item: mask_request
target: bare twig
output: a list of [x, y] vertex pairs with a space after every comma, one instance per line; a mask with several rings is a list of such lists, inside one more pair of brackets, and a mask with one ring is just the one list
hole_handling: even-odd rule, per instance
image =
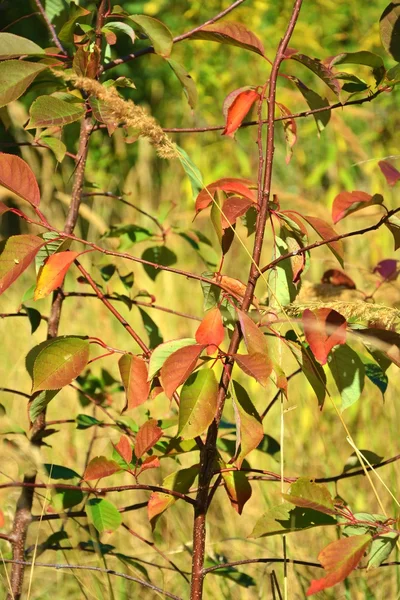
[[40, 0], [34, 0], [37, 7], [45, 22], [50, 34], [52, 40], [59, 50], [64, 54], [67, 54], [61, 42], [58, 37], [54, 27], [48, 17], [42, 5]]

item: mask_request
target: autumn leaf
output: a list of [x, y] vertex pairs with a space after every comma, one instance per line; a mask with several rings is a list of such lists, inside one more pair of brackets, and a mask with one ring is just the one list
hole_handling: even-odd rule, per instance
[[347, 274], [342, 271], [338, 269], [330, 269], [325, 271], [320, 282], [323, 283], [332, 285], [336, 287], [343, 287], [349, 289], [356, 289], [356, 286], [354, 282]]
[[115, 449], [118, 453], [124, 460], [127, 464], [130, 464], [132, 460], [132, 447], [128, 437], [123, 435], [122, 437], [121, 435], [119, 442], [115, 445], [114, 446]]
[[342, 192], [335, 197], [332, 207], [332, 217], [335, 224], [350, 214], [369, 206], [383, 203], [383, 197], [379, 194], [371, 195], [362, 191], [354, 191], [352, 192]]
[[239, 354], [234, 354], [233, 357], [243, 372], [255, 379], [264, 387], [267, 385], [269, 377], [272, 371], [272, 362], [265, 354], [259, 353], [247, 354], [249, 355]]
[[163, 433], [162, 429], [157, 425], [157, 421], [154, 419], [150, 419], [144, 423], [139, 430], [136, 436], [135, 446], [134, 451], [136, 457], [140, 458], [154, 446], [161, 437]]
[[110, 460], [103, 456], [98, 456], [89, 461], [84, 473], [83, 478], [86, 481], [93, 480], [97, 480], [106, 477], [115, 473], [121, 470], [120, 466], [117, 462]]
[[42, 299], [62, 285], [65, 276], [69, 268], [79, 254], [78, 252], [66, 251], [57, 253], [56, 253], [48, 257], [43, 266], [40, 268], [34, 294], [34, 300]]
[[243, 120], [255, 102], [260, 96], [258, 92], [253, 89], [247, 89], [243, 91], [240, 91], [232, 100], [226, 108], [226, 124], [222, 134], [227, 136], [234, 137], [234, 134], [241, 125]]
[[45, 243], [43, 239], [33, 235], [18, 235], [12, 236], [0, 243], [0, 295], [27, 269], [34, 259], [41, 246]]
[[35, 176], [32, 170], [24, 160], [17, 156], [0, 152], [0, 184], [24, 199], [28, 201], [31, 205], [35, 207], [39, 206], [40, 200], [40, 190]]
[[221, 215], [221, 223], [222, 229], [226, 229], [230, 227], [235, 225], [237, 218], [244, 215], [251, 206], [255, 206], [255, 203], [250, 200], [249, 199], [237, 196], [229, 196], [223, 204]]
[[327, 362], [328, 355], [334, 346], [345, 343], [346, 337], [346, 329], [347, 323], [345, 318], [335, 311], [329, 308], [320, 308], [313, 311], [306, 309], [303, 314], [302, 318], [305, 336], [312, 352], [318, 362], [323, 365]]
[[126, 411], [141, 405], [148, 399], [150, 388], [150, 382], [148, 382], [148, 369], [146, 361], [142, 358], [138, 356], [134, 356], [130, 354], [124, 354], [119, 361], [119, 368], [126, 395], [126, 403], [122, 412]]
[[400, 178], [400, 173], [392, 164], [387, 161], [383, 160], [378, 162], [378, 164], [389, 186], [394, 186]]
[[196, 332], [195, 338], [198, 344], [207, 345], [207, 353], [210, 355], [214, 353], [219, 345], [221, 344], [224, 338], [224, 330], [222, 318], [219, 308], [215, 307], [208, 311], [202, 321]]
[[251, 180], [234, 178], [223, 178], [212, 183], [205, 187], [197, 196], [195, 208], [197, 213], [206, 208], [213, 202], [214, 194], [219, 190], [228, 193], [236, 194], [253, 202], [256, 202], [256, 197], [254, 192], [251, 188], [256, 186]]
[[161, 369], [161, 382], [167, 397], [171, 399], [176, 390], [189, 376], [195, 367], [198, 359], [201, 353], [205, 348], [205, 345], [195, 344], [196, 345], [185, 346], [172, 353], [165, 361]]
[[239, 515], [242, 513], [245, 503], [249, 500], [252, 494], [252, 488], [244, 472], [233, 470], [222, 472], [222, 477], [224, 482], [224, 486], [232, 506]]
[[244, 340], [249, 354], [256, 353], [268, 354], [268, 349], [267, 340], [261, 330], [247, 313], [237, 309], [237, 312]]

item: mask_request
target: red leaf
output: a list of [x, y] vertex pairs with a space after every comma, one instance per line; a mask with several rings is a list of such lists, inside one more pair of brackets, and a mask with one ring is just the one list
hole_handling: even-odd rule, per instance
[[397, 266], [398, 264], [396, 260], [392, 259], [386, 259], [381, 261], [377, 264], [373, 270], [373, 273], [379, 273], [384, 279], [389, 281], [396, 279], [398, 273]]
[[142, 425], [137, 434], [136, 439], [134, 451], [137, 458], [141, 458], [141, 456], [147, 452], [155, 445], [162, 435], [163, 433], [162, 429], [157, 425], [157, 421], [154, 419], [150, 419]]
[[126, 403], [122, 412], [136, 407], [144, 403], [148, 398], [150, 390], [150, 382], [147, 381], [148, 377], [148, 367], [143, 358], [129, 354], [124, 354], [119, 361], [119, 368], [126, 395]]
[[262, 56], [266, 55], [261, 41], [253, 32], [249, 30], [241, 23], [229, 21], [220, 21], [220, 22], [204, 26], [193, 34], [191, 35], [191, 39], [201, 39], [238, 46], [252, 51]]
[[[315, 217], [308, 216], [303, 217], [318, 234], [323, 240], [331, 239], [338, 236], [338, 234], [327, 222], [322, 219]], [[344, 254], [343, 245], [341, 240], [329, 242], [328, 246], [339, 261], [343, 267]]]
[[237, 218], [245, 214], [250, 207], [254, 206], [254, 202], [246, 198], [234, 196], [231, 196], [225, 200], [222, 210], [221, 217], [222, 224], [222, 228], [225, 229], [235, 224]]
[[[297, 140], [297, 126], [296, 122], [294, 118], [286, 118], [282, 123], [284, 130], [286, 142], [286, 164], [289, 164], [293, 153], [293, 147]], [[288, 117], [287, 116], [291, 115], [291, 111], [284, 105], [280, 103], [276, 103], [281, 112], [282, 116]]]
[[389, 186], [394, 186], [400, 178], [400, 173], [392, 164], [387, 161], [383, 160], [378, 162], [378, 164]]
[[132, 447], [128, 437], [124, 436], [121, 436], [119, 441], [118, 444], [114, 445], [115, 450], [117, 451], [120, 456], [124, 459], [126, 463], [130, 464], [132, 460]]
[[160, 461], [158, 457], [154, 456], [150, 456], [146, 457], [141, 466], [137, 474], [138, 477], [142, 472], [143, 472], [147, 470], [160, 467]]
[[334, 286], [340, 287], [338, 286], [344, 287], [348, 289], [356, 289], [356, 285], [352, 279], [342, 271], [338, 269], [329, 269], [322, 275], [321, 283], [328, 283]]
[[0, 295], [23, 273], [34, 259], [39, 249], [46, 241], [34, 235], [17, 235], [9, 238], [2, 243], [2, 250], [0, 256]]
[[17, 156], [9, 154], [0, 153], [0, 184], [10, 190], [36, 207], [40, 204], [40, 192], [38, 184], [34, 174], [26, 162]]
[[198, 359], [205, 346], [196, 344], [197, 345], [186, 346], [176, 351], [169, 356], [162, 366], [160, 375], [163, 388], [168, 398], [171, 399], [177, 388], [189, 377], [196, 365]]
[[239, 92], [229, 106], [227, 110], [225, 130], [221, 134], [233, 137], [235, 132], [241, 125], [244, 118], [247, 114], [256, 100], [261, 98], [260, 97], [259, 93], [252, 89]]
[[65, 276], [69, 268], [79, 254], [78, 252], [65, 251], [53, 254], [47, 258], [45, 263], [40, 269], [37, 280], [34, 296], [34, 300], [38, 300], [43, 298], [62, 285]]
[[335, 311], [329, 308], [321, 308], [314, 311], [306, 309], [302, 316], [305, 337], [310, 346], [312, 352], [317, 361], [322, 365], [326, 364], [328, 355], [334, 346], [345, 343], [346, 337], [346, 327], [347, 323], [345, 318]]
[[224, 338], [224, 330], [222, 318], [220, 310], [216, 307], [207, 312], [196, 332], [195, 338], [198, 343], [207, 346], [207, 353], [210, 355], [214, 353], [216, 349], [222, 342]]
[[342, 581], [357, 567], [367, 548], [372, 538], [368, 533], [363, 535], [357, 535], [337, 540], [330, 544], [320, 552], [318, 558], [327, 573], [326, 576], [318, 580], [313, 580], [307, 592], [307, 596], [311, 595], [333, 586]]
[[267, 355], [268, 353], [267, 339], [259, 328], [249, 315], [242, 311], [237, 309], [240, 324], [245, 343], [249, 354], [259, 353]]
[[196, 213], [208, 207], [212, 203], [215, 192], [219, 190], [229, 193], [233, 193], [246, 198], [253, 202], [256, 202], [256, 198], [254, 192], [249, 188], [256, 186], [251, 180], [232, 178], [224, 178], [219, 180], [218, 180], [201, 190], [196, 199]]
[[6, 205], [2, 202], [0, 202], [0, 215], [1, 215], [11, 210], [11, 207], [10, 207]]
[[0, 510], [0, 528], [3, 528], [5, 524], [5, 520], [3, 511]]
[[232, 506], [238, 514], [242, 514], [243, 508], [245, 504], [250, 498], [252, 493], [252, 489], [246, 475], [241, 471], [230, 471], [228, 472], [222, 472], [222, 476], [224, 481], [224, 486]]
[[269, 377], [272, 371], [272, 362], [265, 354], [259, 353], [247, 354], [249, 355], [235, 354], [233, 357], [242, 371], [256, 379], [264, 387], [267, 385]]
[[334, 224], [335, 224], [350, 214], [369, 206], [377, 204], [382, 204], [383, 200], [382, 196], [378, 194], [372, 196], [362, 191], [355, 191], [351, 192], [342, 192], [335, 197], [332, 208], [332, 216]]
[[103, 456], [99, 456], [92, 459], [87, 466], [83, 475], [83, 479], [87, 481], [100, 479], [106, 477], [115, 473], [121, 471], [121, 467], [115, 461], [109, 460]]
[[288, 217], [293, 221], [294, 221], [301, 231], [306, 239], [308, 238], [308, 233], [307, 229], [301, 219], [305, 219], [305, 217], [296, 211], [284, 210], [278, 214], [278, 216], [282, 215], [286, 215]]

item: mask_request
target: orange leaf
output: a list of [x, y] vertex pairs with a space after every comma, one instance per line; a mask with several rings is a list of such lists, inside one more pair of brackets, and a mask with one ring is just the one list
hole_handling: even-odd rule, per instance
[[267, 385], [269, 377], [272, 371], [272, 362], [265, 354], [259, 353], [254, 353], [246, 355], [238, 354], [234, 354], [233, 356], [237, 363], [244, 373], [253, 377], [264, 387]]
[[5, 520], [3, 511], [0, 510], [0, 528], [3, 528], [5, 524]]
[[[238, 300], [243, 300], [246, 290], [246, 286], [244, 283], [237, 279], [222, 275], [221, 277], [215, 278], [222, 286], [233, 294]], [[254, 295], [253, 298], [252, 303], [254, 307], [259, 308], [259, 303], [256, 297]]]
[[[339, 235], [337, 233], [325, 220], [319, 218], [308, 216], [302, 217], [308, 222], [323, 240], [331, 239]], [[341, 264], [343, 266], [344, 253], [342, 241], [338, 239], [337, 241], [333, 241], [328, 244], [329, 247]]]
[[162, 429], [157, 425], [157, 421], [154, 419], [150, 419], [144, 423], [139, 430], [136, 436], [135, 449], [134, 447], [135, 456], [139, 458], [154, 446], [161, 437], [163, 433]]
[[205, 349], [205, 345], [197, 345], [186, 346], [177, 350], [168, 357], [162, 366], [160, 375], [163, 388], [168, 398], [171, 399], [176, 390], [189, 376], [192, 372], [202, 351]]
[[10, 190], [36, 207], [40, 204], [40, 192], [38, 184], [34, 174], [26, 162], [17, 156], [10, 154], [0, 153], [0, 184]]
[[240, 516], [242, 513], [244, 505], [250, 498], [252, 494], [252, 489], [246, 475], [241, 471], [235, 471], [223, 472], [222, 475], [225, 488], [232, 506]]
[[127, 436], [121, 436], [119, 441], [118, 444], [114, 445], [115, 450], [117, 451], [120, 456], [124, 459], [126, 463], [130, 464], [132, 460], [132, 447], [130, 442]]
[[335, 224], [350, 214], [368, 206], [378, 204], [382, 204], [384, 198], [379, 194], [371, 195], [362, 191], [355, 191], [351, 192], [340, 192], [335, 198], [332, 207], [332, 217]]
[[146, 457], [141, 466], [137, 474], [138, 477], [142, 472], [143, 472], [149, 469], [157, 468], [160, 467], [160, 461], [158, 457], [154, 456], [149, 456], [147, 457]]
[[244, 118], [247, 114], [256, 100], [260, 98], [259, 93], [252, 89], [243, 91], [236, 95], [236, 96], [230, 105], [227, 111], [226, 124], [222, 135], [226, 135], [233, 137], [235, 132], [241, 125]]
[[34, 235], [18, 235], [13, 236], [2, 242], [0, 252], [0, 295], [24, 272], [34, 259], [40, 248], [46, 241]]
[[231, 196], [225, 200], [222, 210], [221, 216], [222, 228], [225, 229], [235, 224], [237, 218], [238, 218], [247, 212], [247, 211], [251, 206], [255, 206], [254, 202], [246, 198], [235, 196]]
[[79, 254], [78, 252], [65, 251], [54, 254], [47, 258], [45, 263], [40, 269], [37, 280], [34, 296], [34, 300], [38, 300], [43, 298], [62, 285], [65, 276], [69, 268]]
[[318, 558], [324, 568], [328, 572], [326, 576], [317, 580], [313, 580], [307, 592], [307, 596], [311, 595], [333, 586], [342, 581], [356, 568], [364, 554], [364, 553], [372, 538], [369, 534], [365, 534], [342, 538], [333, 542], [321, 551]]
[[241, 328], [246, 346], [249, 354], [260, 353], [267, 355], [268, 351], [267, 340], [259, 328], [249, 315], [238, 309], [237, 310]]
[[342, 271], [338, 269], [330, 269], [325, 271], [321, 279], [321, 283], [328, 283], [334, 286], [340, 287], [338, 286], [344, 287], [348, 289], [356, 289], [356, 286], [354, 282], [347, 274]]
[[315, 358], [322, 365], [326, 364], [328, 355], [334, 346], [344, 344], [346, 340], [346, 319], [339, 313], [329, 308], [321, 308], [313, 311], [306, 309], [302, 316], [305, 337]]
[[214, 353], [216, 349], [222, 342], [224, 338], [224, 330], [221, 313], [219, 309], [216, 307], [207, 312], [196, 332], [196, 341], [200, 344], [207, 345], [207, 353], [210, 355]]
[[87, 481], [91, 480], [95, 480], [103, 478], [113, 474], [121, 470], [121, 467], [115, 461], [109, 460], [103, 456], [99, 456], [92, 459], [87, 466], [83, 475], [83, 479]]
[[219, 180], [218, 180], [201, 190], [196, 199], [196, 213], [208, 207], [212, 203], [215, 192], [219, 190], [228, 193], [233, 193], [248, 199], [256, 203], [256, 197], [251, 188], [256, 186], [251, 180], [234, 178], [224, 178]]
[[148, 370], [147, 363], [140, 357], [129, 354], [124, 354], [119, 361], [119, 368], [126, 395], [126, 403], [122, 412], [136, 407], [144, 403], [148, 398], [150, 390], [150, 382], [147, 381], [148, 377]]

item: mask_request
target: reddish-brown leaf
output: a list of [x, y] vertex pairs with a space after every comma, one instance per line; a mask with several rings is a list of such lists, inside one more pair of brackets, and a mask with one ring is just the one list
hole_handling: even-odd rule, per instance
[[119, 442], [114, 447], [120, 456], [124, 459], [126, 463], [130, 464], [132, 460], [132, 447], [128, 437], [126, 436], [121, 436]]
[[90, 461], [85, 470], [83, 477], [83, 479], [87, 481], [92, 480], [97, 480], [111, 475], [121, 470], [121, 467], [115, 461], [109, 460], [103, 456], [97, 456]]
[[[318, 234], [323, 240], [328, 240], [337, 237], [338, 233], [324, 220], [316, 217], [305, 216], [303, 217]], [[343, 245], [341, 240], [329, 242], [328, 246], [343, 267], [344, 253]]]
[[370, 534], [364, 534], [348, 537], [344, 537], [331, 543], [319, 553], [318, 558], [328, 575], [318, 580], [313, 580], [307, 592], [307, 597], [333, 586], [345, 579], [358, 565], [372, 539]]
[[233, 137], [235, 132], [241, 125], [244, 118], [252, 107], [256, 100], [260, 99], [259, 93], [252, 89], [248, 89], [241, 92], [235, 97], [227, 110], [225, 130], [223, 130], [222, 135]]
[[150, 456], [146, 457], [141, 466], [137, 474], [138, 477], [142, 472], [143, 472], [147, 470], [160, 467], [160, 461], [158, 457], [154, 456]]
[[34, 235], [17, 235], [9, 238], [3, 242], [0, 257], [0, 295], [23, 273], [34, 259], [39, 249], [46, 241]]
[[231, 196], [225, 200], [222, 210], [221, 218], [222, 224], [222, 228], [225, 229], [235, 224], [237, 218], [245, 214], [250, 207], [256, 205], [252, 201], [246, 198], [234, 196]]
[[390, 162], [383, 160], [378, 162], [378, 164], [389, 186], [394, 186], [400, 178], [400, 173]]
[[221, 344], [224, 338], [224, 330], [222, 318], [220, 310], [216, 307], [208, 311], [202, 321], [196, 332], [195, 337], [198, 344], [205, 345], [207, 346], [207, 353], [210, 355], [214, 353], [219, 345]]
[[160, 378], [161, 376], [161, 382], [167, 397], [171, 399], [176, 390], [189, 376], [192, 372], [202, 351], [205, 349], [205, 345], [195, 344], [196, 345], [186, 346], [176, 351], [169, 356], [164, 363], [161, 369]]
[[229, 21], [221, 21], [203, 27], [191, 35], [191, 39], [199, 39], [218, 42], [241, 47], [254, 52], [262, 56], [266, 55], [261, 41], [253, 32], [249, 30], [241, 23]]
[[78, 252], [67, 251], [51, 254], [40, 269], [37, 280], [34, 296], [34, 300], [38, 300], [43, 298], [62, 285], [65, 276], [69, 268], [79, 254]]
[[384, 198], [379, 194], [371, 195], [362, 191], [355, 191], [351, 192], [341, 192], [335, 197], [332, 208], [332, 216], [334, 224], [335, 224], [350, 214], [357, 211], [372, 205], [378, 204], [382, 204]]
[[250, 499], [252, 492], [251, 486], [244, 472], [235, 470], [222, 473], [225, 488], [232, 506], [238, 514], [242, 514], [243, 508], [246, 502]]
[[144, 403], [148, 398], [150, 390], [150, 382], [147, 381], [148, 377], [148, 367], [143, 358], [129, 354], [123, 355], [119, 361], [119, 368], [126, 395], [126, 403], [123, 412], [136, 407]]
[[196, 213], [208, 207], [212, 203], [215, 192], [219, 190], [229, 193], [233, 193], [248, 199], [253, 202], [256, 202], [256, 197], [251, 187], [255, 187], [255, 185], [252, 181], [247, 179], [228, 178], [224, 178], [214, 182], [201, 190], [196, 199]]
[[154, 446], [161, 437], [163, 433], [162, 429], [157, 425], [157, 421], [154, 419], [150, 419], [144, 423], [139, 430], [136, 436], [136, 439], [134, 451], [137, 458], [140, 458]]
[[[293, 153], [293, 148], [297, 140], [297, 126], [296, 122], [294, 118], [290, 117], [291, 118], [285, 118], [282, 123], [284, 130], [286, 142], [286, 164], [289, 164]], [[291, 115], [291, 111], [284, 105], [278, 102], [277, 105], [283, 117], [287, 117]]]
[[[198, 465], [196, 465], [191, 467], [179, 470], [167, 476], [163, 481], [162, 487], [168, 490], [183, 493], [187, 493], [192, 485], [198, 473]], [[177, 501], [178, 497], [162, 492], [153, 492], [150, 497], [148, 504], [148, 516], [153, 529], [154, 529], [157, 519], [164, 511]]]
[[303, 314], [302, 320], [306, 339], [315, 358], [322, 365], [326, 364], [328, 355], [334, 346], [345, 343], [346, 339], [346, 319], [339, 313], [329, 308], [320, 308], [313, 311], [306, 309]]
[[306, 262], [304, 253], [298, 253], [301, 247], [299, 243], [296, 238], [288, 235], [285, 239], [289, 252], [293, 253], [293, 256], [290, 257], [290, 261], [292, 269], [292, 280], [294, 284], [300, 281], [300, 277], [305, 267]]
[[373, 273], [378, 273], [386, 280], [390, 281], [396, 279], [398, 275], [398, 261], [393, 259], [384, 259], [378, 263], [373, 270]]
[[269, 377], [272, 371], [272, 363], [269, 357], [261, 353], [247, 354], [249, 355], [235, 354], [233, 356], [242, 371], [256, 379], [264, 388], [267, 385]]
[[344, 287], [348, 289], [356, 289], [356, 286], [354, 282], [347, 274], [342, 271], [338, 269], [329, 269], [322, 275], [321, 283], [328, 283], [334, 286], [340, 287], [338, 286]]
[[5, 524], [5, 520], [3, 511], [0, 510], [0, 528], [3, 528]]
[[249, 354], [260, 353], [266, 355], [268, 354], [268, 349], [267, 340], [260, 329], [247, 313], [237, 309], [237, 312], [244, 340]]
[[17, 156], [0, 152], [0, 184], [27, 201], [36, 208], [40, 202], [40, 191], [37, 181], [33, 172], [26, 162]]
[[[246, 290], [246, 285], [238, 279], [232, 278], [228, 276], [223, 275], [215, 279], [226, 289], [231, 292], [234, 297], [240, 300], [243, 300]], [[253, 296], [252, 304], [254, 307], [259, 308], [259, 303], [257, 297]]]

